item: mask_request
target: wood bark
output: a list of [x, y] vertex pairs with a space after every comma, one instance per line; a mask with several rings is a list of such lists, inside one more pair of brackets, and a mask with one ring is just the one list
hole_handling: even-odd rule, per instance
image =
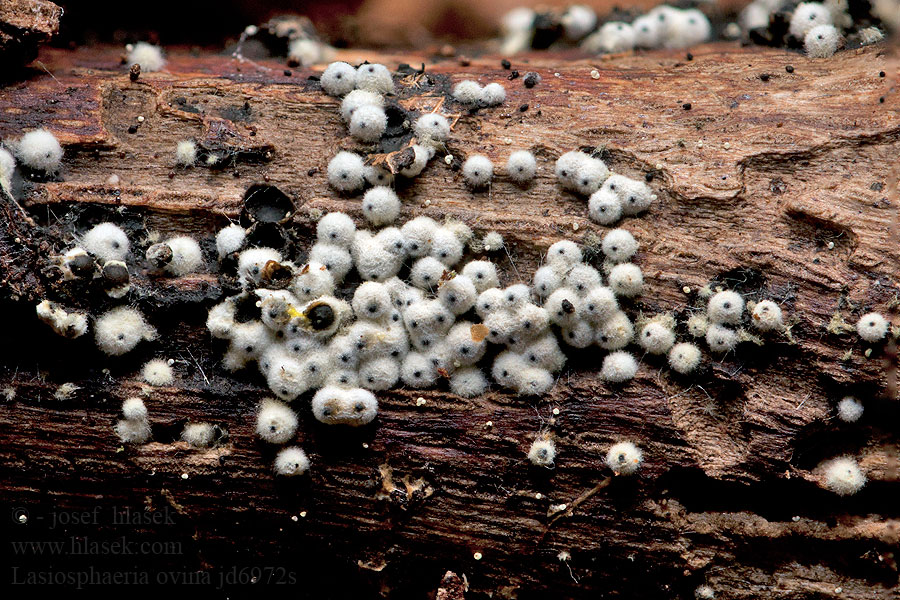
[[[178, 551], [145, 555], [65, 556], [55, 561], [25, 553], [10, 562], [18, 571], [111, 569], [190, 574], [216, 585], [254, 574], [261, 585], [292, 577], [291, 593], [320, 597], [557, 597], [690, 598], [700, 584], [709, 584], [720, 598], [896, 598], [900, 529], [896, 344], [867, 345], [851, 329], [860, 315], [874, 309], [896, 320], [900, 283], [897, 181], [900, 129], [897, 62], [885, 46], [843, 52], [828, 60], [809, 60], [795, 53], [717, 43], [694, 49], [691, 62], [680, 52], [652, 52], [586, 59], [570, 53], [515, 56], [512, 69], [543, 77], [531, 90], [501, 67], [499, 55], [464, 60], [344, 51], [345, 60], [426, 65], [425, 75], [406, 75], [396, 102], [411, 114], [438, 108], [455, 117], [449, 150], [457, 158], [484, 152], [499, 169], [513, 149], [531, 149], [539, 159], [539, 177], [525, 189], [497, 176], [488, 192], [471, 193], [453, 166], [437, 159], [414, 181], [399, 186], [403, 219], [419, 215], [463, 220], [477, 232], [500, 231], [509, 251], [497, 256], [504, 284], [529, 280], [550, 243], [568, 237], [593, 248], [605, 229], [589, 221], [585, 200], [561, 191], [553, 177], [553, 160], [563, 152], [581, 147], [599, 151], [613, 171], [648, 179], [659, 197], [648, 213], [621, 223], [637, 237], [647, 289], [628, 310], [634, 316], [672, 312], [680, 321], [703, 308], [705, 286], [735, 288], [751, 299], [772, 298], [783, 307], [789, 329], [721, 357], [708, 356], [699, 375], [677, 378], [660, 359], [644, 355], [638, 376], [625, 386], [607, 386], [597, 378], [601, 353], [575, 350], [552, 392], [534, 401], [496, 390], [469, 401], [440, 390], [382, 392], [376, 425], [348, 433], [321, 426], [301, 406], [300, 444], [312, 458], [312, 473], [299, 483], [277, 482], [270, 472], [274, 452], [253, 435], [255, 405], [269, 393], [254, 369], [232, 376], [218, 364], [223, 350], [204, 329], [205, 311], [230, 290], [216, 272], [211, 236], [230, 219], [239, 219], [250, 185], [274, 186], [294, 203], [287, 240], [301, 262], [322, 211], [344, 210], [360, 220], [359, 197], [341, 197], [328, 187], [323, 171], [338, 148], [355, 148], [339, 118], [338, 101], [322, 93], [312, 70], [174, 50], [165, 70], [131, 81], [115, 47], [41, 52], [48, 71], [0, 89], [0, 136], [7, 139], [39, 125], [52, 129], [66, 149], [61, 174], [48, 180], [17, 180], [14, 192], [34, 224], [3, 201], [0, 255], [5, 340], [0, 351], [0, 490], [11, 511], [10, 540], [109, 539], [176, 542]], [[112, 360], [94, 348], [91, 334], [75, 340], [60, 339], [34, 316], [34, 305], [45, 297], [98, 313], [115, 302], [61, 282], [51, 263], [88, 225], [107, 219], [124, 224], [134, 243], [132, 304], [142, 307], [161, 338]], [[203, 238], [210, 272], [176, 279], [155, 277], [140, 258], [149, 241], [182, 232]], [[845, 454], [857, 457], [870, 482], [859, 494], [843, 499], [819, 488], [821, 460]], [[122, 447], [112, 430], [123, 398], [145, 393], [155, 441]], [[504, 83], [508, 99], [501, 108], [464, 112], [446, 96], [452, 83], [468, 77]], [[611, 477], [603, 462], [608, 445], [626, 438], [640, 444], [647, 460], [638, 477]], [[228, 430], [228, 439], [210, 451], [192, 450], [177, 438], [186, 421], [209, 421]], [[204, 150], [233, 157], [224, 167], [175, 168], [174, 145], [195, 138]], [[175, 359], [176, 384], [145, 391], [138, 372], [144, 360], [158, 356]], [[550, 432], [560, 451], [555, 469], [534, 468], [524, 455], [540, 431]], [[847, 393], [864, 399], [866, 415], [857, 425], [837, 421], [833, 406]], [[173, 518], [174, 523], [114, 524], [113, 507]], [[81, 386], [70, 399], [53, 398], [64, 381]], [[73, 523], [73, 515], [98, 508], [99, 514]]]

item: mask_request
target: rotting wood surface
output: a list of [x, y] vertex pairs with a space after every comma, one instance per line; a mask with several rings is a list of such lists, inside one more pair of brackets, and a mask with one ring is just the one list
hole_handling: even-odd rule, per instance
[[[560, 597], [687, 598], [704, 582], [724, 598], [896, 598], [900, 476], [895, 349], [889, 346], [868, 349], [847, 326], [870, 309], [896, 316], [900, 286], [897, 180], [900, 130], [897, 63], [879, 46], [814, 61], [778, 50], [712, 44], [693, 50], [692, 62], [679, 53], [654, 52], [589, 61], [573, 55], [533, 54], [513, 60], [513, 70], [539, 72], [543, 81], [529, 90], [491, 55], [462, 66], [454, 59], [346, 52], [345, 60], [426, 65], [426, 77], [409, 76], [397, 101], [406, 110], [458, 113], [449, 146], [455, 158], [485, 152], [499, 169], [513, 149], [531, 149], [539, 159], [539, 176], [524, 190], [497, 176], [488, 193], [469, 193], [454, 166], [435, 159], [420, 177], [400, 187], [404, 219], [421, 214], [461, 219], [479, 232], [501, 231], [510, 253], [498, 258], [504, 285], [530, 278], [549, 244], [565, 237], [591, 245], [604, 230], [587, 219], [586, 202], [557, 188], [551, 164], [561, 152], [580, 147], [598, 148], [613, 171], [649, 178], [660, 198], [647, 214], [621, 222], [638, 238], [647, 287], [630, 314], [672, 312], [682, 319], [705, 304], [698, 294], [705, 285], [735, 287], [751, 299], [772, 298], [783, 306], [790, 331], [710, 362], [696, 377], [676, 377], [656, 358], [645, 356], [637, 378], [623, 387], [607, 387], [596, 377], [600, 354], [574, 351], [553, 392], [535, 402], [495, 391], [469, 401], [441, 391], [398, 390], [381, 394], [377, 425], [350, 434], [321, 426], [302, 408], [299, 439], [314, 467], [299, 485], [275, 481], [269, 470], [274, 453], [252, 435], [256, 402], [268, 394], [254, 368], [233, 377], [218, 364], [223, 348], [208, 339], [204, 312], [229, 288], [212, 272], [176, 279], [155, 278], [135, 259], [131, 303], [141, 307], [162, 335], [123, 358], [109, 360], [94, 348], [91, 334], [70, 342], [56, 336], [34, 316], [34, 305], [45, 296], [98, 312], [114, 303], [98, 294], [66, 288], [46, 262], [89, 225], [106, 218], [124, 224], [139, 257], [152, 236], [187, 233], [201, 237], [211, 266], [214, 230], [240, 216], [246, 191], [254, 184], [275, 186], [296, 206], [287, 229], [299, 263], [321, 211], [343, 210], [360, 219], [359, 198], [340, 197], [328, 188], [323, 170], [338, 148], [354, 148], [333, 99], [323, 94], [308, 68], [285, 73], [283, 65], [174, 52], [166, 69], [130, 82], [118, 49], [43, 50], [40, 58], [49, 70], [0, 90], [0, 137], [42, 125], [51, 129], [65, 146], [64, 168], [57, 181], [16, 183], [17, 196], [37, 223], [25, 224], [8, 202], [0, 210], [0, 297], [9, 325], [1, 353], [0, 387], [15, 390], [0, 405], [0, 476], [4, 502], [29, 513], [28, 523], [12, 522], [10, 539], [58, 539], [48, 522], [64, 513], [101, 508], [99, 520], [60, 529], [68, 535], [112, 535], [111, 506], [145, 508], [176, 522], [126, 527], [129, 538], [179, 541], [176, 554], [110, 559], [116, 567], [204, 573], [215, 584], [259, 566], [263, 584], [292, 573], [304, 586], [335, 582], [317, 597], [381, 593], [424, 598], [450, 569], [468, 581], [467, 597]], [[152, 390], [147, 399], [155, 442], [123, 449], [112, 430], [122, 398], [140, 392], [139, 366], [153, 355], [176, 359], [177, 384]], [[839, 498], [817, 487], [819, 461], [846, 453], [857, 456], [870, 484], [854, 497]], [[451, 83], [470, 77], [504, 83], [508, 98], [501, 108], [469, 114], [446, 98]], [[603, 488], [605, 450], [619, 439], [634, 439], [647, 460], [638, 478], [615, 478]], [[229, 430], [228, 442], [210, 451], [193, 451], [176, 438], [186, 420], [211, 421]], [[184, 138], [237, 158], [222, 168], [175, 168], [174, 146]], [[555, 470], [534, 469], [524, 455], [541, 429], [550, 430], [560, 452]], [[849, 392], [866, 401], [862, 422], [850, 426], [834, 419], [834, 403]], [[65, 381], [82, 386], [70, 400], [55, 400], [52, 393]], [[63, 563], [84, 570], [99, 559], [80, 555]]]

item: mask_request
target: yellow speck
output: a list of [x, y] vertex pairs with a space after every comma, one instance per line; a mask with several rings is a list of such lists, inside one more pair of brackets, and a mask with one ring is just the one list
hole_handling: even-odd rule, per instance
[[300, 515], [301, 518], [305, 518], [307, 516], [307, 512], [306, 511], [302, 511], [301, 510]]
[[187, 480], [189, 477], [187, 473], [183, 473], [182, 472], [181, 477], [183, 480]]
[[137, 119], [137, 121], [141, 123], [144, 122], [145, 118], [142, 116], [138, 116]]
[[691, 288], [688, 286], [684, 286], [682, 289], [683, 293], [687, 294], [691, 293]]
[[595, 80], [600, 78], [600, 72], [595, 69], [590, 72], [590, 76]]
[[423, 406], [425, 405], [427, 401], [422, 397], [418, 397], [420, 398], [417, 398], [416, 403], [417, 406]]

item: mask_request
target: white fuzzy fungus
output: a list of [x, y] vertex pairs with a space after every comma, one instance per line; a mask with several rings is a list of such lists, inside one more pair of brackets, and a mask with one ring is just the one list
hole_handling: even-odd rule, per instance
[[828, 58], [834, 55], [837, 51], [841, 41], [841, 36], [839, 30], [832, 25], [827, 24], [814, 27], [807, 32], [804, 38], [804, 49], [807, 55], [811, 58]]
[[780, 330], [784, 327], [782, 310], [776, 303], [770, 300], [763, 300], [755, 305], [751, 313], [751, 321], [754, 327], [762, 331], [767, 331]]
[[329, 64], [320, 77], [320, 83], [324, 91], [331, 96], [344, 96], [356, 88], [356, 70], [348, 63], [339, 61]]
[[118, 260], [123, 261], [127, 257], [129, 249], [129, 239], [123, 230], [115, 224], [107, 222], [96, 225], [82, 236], [81, 243], [82, 247], [95, 257], [105, 260]]
[[502, 104], [506, 99], [506, 90], [500, 83], [489, 83], [480, 90], [479, 102], [485, 106], [496, 106]]
[[349, 126], [349, 131], [352, 136], [358, 140], [365, 142], [374, 142], [379, 140], [386, 130], [387, 124], [387, 118], [384, 110], [380, 107], [373, 105], [364, 105], [355, 110], [351, 118]]
[[482, 86], [475, 81], [471, 80], [464, 80], [455, 85], [452, 92], [454, 99], [463, 104], [472, 106], [478, 104], [481, 98], [482, 90]]
[[357, 109], [364, 106], [376, 106], [380, 108], [384, 108], [384, 99], [380, 94], [364, 90], [353, 90], [344, 97], [341, 104], [341, 114], [344, 121], [349, 122]]
[[384, 65], [378, 64], [363, 64], [358, 67], [356, 71], [356, 85], [357, 89], [383, 94], [393, 93], [394, 89], [394, 83], [390, 72]]
[[486, 187], [490, 182], [493, 175], [493, 165], [489, 158], [483, 155], [471, 155], [465, 162], [462, 167], [462, 173], [467, 185], [474, 189], [478, 189]]
[[324, 387], [315, 394], [312, 401], [312, 410], [316, 420], [329, 425], [338, 425], [361, 426], [370, 423], [377, 415], [378, 406], [376, 398], [370, 391], [359, 388], [346, 389], [334, 387]]
[[450, 389], [452, 393], [465, 398], [471, 398], [483, 395], [488, 386], [488, 382], [483, 372], [476, 367], [466, 367], [458, 369], [454, 372], [450, 379]]
[[687, 374], [692, 372], [699, 366], [702, 356], [700, 349], [695, 345], [687, 342], [683, 342], [674, 345], [670, 350], [668, 356], [668, 362], [672, 369], [682, 374]]
[[887, 334], [889, 326], [889, 322], [880, 314], [875, 312], [871, 312], [862, 316], [857, 323], [856, 328], [858, 335], [865, 341], [871, 343], [879, 342], [884, 339]]
[[303, 66], [308, 66], [325, 61], [326, 48], [319, 42], [313, 39], [302, 37], [301, 38], [293, 39], [288, 43], [288, 58], [296, 61]]
[[251, 248], [241, 252], [238, 257], [238, 274], [243, 282], [252, 281], [259, 282], [265, 265], [270, 261], [281, 262], [282, 258], [281, 253], [271, 248]]
[[486, 233], [483, 239], [483, 246], [485, 251], [492, 252], [498, 251], [504, 247], [504, 240], [501, 233], [494, 231]]
[[146, 383], [155, 386], [166, 386], [171, 384], [174, 380], [173, 370], [166, 360], [162, 359], [152, 359], [142, 366], [142, 377]]
[[139, 42], [130, 46], [127, 53], [127, 65], [139, 64], [142, 72], [154, 72], [159, 71], [164, 67], [166, 62], [162, 50], [159, 46], [153, 45], [146, 42]]
[[352, 219], [344, 213], [340, 212], [330, 212], [322, 217], [317, 224], [317, 238], [319, 242], [338, 245], [344, 247], [349, 247], [353, 240], [356, 232], [356, 227]]
[[643, 453], [634, 443], [626, 441], [615, 444], [609, 449], [606, 458], [606, 465], [618, 475], [631, 475], [637, 472], [643, 461]]
[[852, 495], [858, 492], [866, 484], [866, 478], [855, 460], [849, 457], [841, 457], [828, 461], [823, 465], [824, 475], [824, 486], [829, 490], [841, 496]]
[[357, 154], [344, 151], [340, 151], [329, 163], [327, 169], [327, 176], [329, 184], [337, 190], [345, 192], [352, 192], [360, 189], [364, 186], [365, 180], [365, 166], [362, 158]]
[[630, 232], [624, 229], [615, 229], [608, 232], [604, 237], [601, 244], [601, 248], [606, 257], [611, 261], [615, 263], [621, 263], [630, 261], [638, 249], [638, 243]]
[[298, 423], [297, 417], [292, 409], [286, 405], [274, 399], [266, 399], [261, 402], [258, 409], [256, 427], [257, 435], [266, 442], [277, 444], [282, 444], [291, 440], [295, 435]]
[[596, 32], [586, 38], [582, 44], [582, 48], [589, 52], [600, 53], [616, 53], [630, 51], [636, 46], [637, 38], [634, 28], [628, 23], [617, 21], [611, 21], [606, 23]]
[[239, 250], [243, 247], [246, 237], [246, 230], [239, 225], [234, 223], [225, 227], [218, 232], [216, 236], [216, 246], [219, 258], [221, 259], [230, 254]]
[[635, 376], [638, 368], [637, 360], [630, 354], [623, 351], [616, 351], [609, 354], [604, 358], [600, 372], [600, 376], [604, 381], [612, 383], [622, 383], [631, 379]]
[[837, 415], [843, 422], [852, 423], [858, 421], [861, 417], [864, 411], [862, 403], [852, 396], [846, 396], [838, 403], [837, 410]]
[[165, 242], [172, 250], [172, 258], [165, 268], [170, 273], [177, 276], [181, 276], [195, 272], [202, 266], [203, 262], [202, 251], [197, 241], [190, 237], [186, 236], [179, 236], [170, 239]]
[[643, 290], [644, 281], [641, 269], [636, 265], [632, 263], [622, 263], [614, 266], [610, 271], [608, 278], [609, 287], [618, 295], [632, 297], [640, 294]]
[[806, 2], [798, 4], [794, 11], [789, 26], [789, 33], [798, 39], [803, 40], [809, 31], [818, 26], [825, 25], [832, 25], [832, 16], [830, 11], [823, 4], [816, 2]]
[[198, 448], [205, 448], [211, 446], [215, 440], [216, 434], [216, 428], [212, 424], [204, 422], [199, 422], [195, 423], [187, 423], [183, 429], [181, 435], [182, 440], [192, 446]]
[[146, 322], [142, 314], [135, 309], [124, 307], [119, 307], [110, 310], [102, 315], [95, 323], [95, 340], [98, 348], [108, 355], [115, 356], [124, 354], [135, 348], [140, 341], [147, 340], [154, 340], [157, 335], [156, 330]]
[[365, 193], [362, 200], [362, 211], [364, 216], [372, 225], [379, 226], [387, 225], [394, 222], [400, 214], [401, 203], [395, 192], [390, 188], [383, 186], [378, 186], [372, 188]]
[[6, 191], [10, 196], [12, 193], [12, 180], [16, 165], [15, 159], [9, 151], [2, 147], [0, 147], [0, 190]]
[[589, 33], [596, 27], [597, 21], [597, 16], [595, 12], [591, 7], [583, 5], [572, 5], [567, 8], [560, 19], [565, 36], [570, 40], [576, 41], [581, 39]]
[[552, 439], [543, 436], [534, 440], [528, 451], [527, 456], [531, 463], [536, 466], [548, 468], [552, 467], [557, 453], [555, 444]]
[[735, 325], [740, 323], [744, 308], [744, 300], [742, 296], [736, 292], [732, 291], [723, 291], [715, 294], [708, 301], [707, 313], [710, 321], [715, 324], [720, 324]]
[[29, 168], [47, 173], [52, 173], [58, 170], [63, 154], [63, 150], [55, 136], [49, 131], [45, 129], [37, 129], [24, 134], [16, 146], [16, 156], [20, 162]]
[[739, 334], [734, 330], [728, 327], [715, 323], [708, 326], [705, 338], [709, 347], [713, 352], [722, 353], [730, 352], [736, 348], [740, 340]]
[[606, 189], [602, 188], [590, 196], [588, 204], [589, 215], [592, 220], [603, 225], [610, 225], [618, 221], [622, 215], [622, 206], [621, 202], [616, 194]]
[[138, 397], [129, 397], [122, 403], [122, 413], [125, 419], [130, 420], [146, 420], [148, 416], [148, 411], [142, 399]]
[[287, 447], [278, 452], [275, 459], [273, 468], [276, 475], [289, 477], [301, 475], [307, 472], [311, 463], [303, 450], [297, 447]]
[[675, 342], [675, 334], [673, 330], [659, 322], [650, 322], [640, 331], [637, 342], [650, 354], [664, 354], [668, 352]]
[[151, 428], [149, 422], [145, 419], [123, 419], [118, 421], [114, 428], [115, 432], [123, 443], [142, 444], [148, 441], [151, 435]]
[[420, 116], [415, 122], [414, 129], [416, 135], [420, 142], [440, 142], [444, 141], [449, 137], [450, 129], [450, 124], [444, 116], [434, 113], [431, 113]]
[[180, 166], [187, 167], [192, 166], [197, 161], [198, 151], [196, 143], [190, 140], [182, 140], [176, 145], [175, 154], [175, 163]]
[[509, 178], [513, 181], [519, 184], [523, 184], [532, 180], [535, 176], [537, 167], [534, 155], [530, 151], [521, 150], [512, 153], [509, 157], [506, 166], [506, 171]]

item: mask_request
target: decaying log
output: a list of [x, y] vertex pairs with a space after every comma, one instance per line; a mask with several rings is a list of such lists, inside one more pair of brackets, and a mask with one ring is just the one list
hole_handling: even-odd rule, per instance
[[[207, 308], [229, 291], [216, 274], [211, 234], [230, 219], [239, 219], [248, 188], [293, 202], [289, 243], [302, 262], [317, 216], [332, 209], [360, 217], [359, 198], [341, 197], [326, 186], [325, 166], [339, 148], [353, 148], [333, 99], [322, 93], [312, 71], [174, 51], [165, 70], [130, 81], [118, 48], [42, 51], [41, 60], [51, 71], [0, 91], [0, 137], [14, 137], [31, 127], [48, 126], [65, 146], [64, 168], [57, 179], [16, 181], [15, 194], [36, 223], [27, 225], [7, 202], [0, 209], [0, 281], [6, 336], [0, 355], [0, 490], [14, 512], [10, 540], [124, 537], [178, 543], [173, 552], [143, 556], [68, 556], [52, 568], [80, 572], [103, 567], [210, 579], [210, 583], [297, 581], [300, 595], [426, 597], [448, 570], [469, 584], [465, 597], [537, 598], [558, 597], [687, 598], [708, 583], [720, 598], [892, 598], [897, 593], [900, 471], [895, 347], [864, 345], [849, 327], [868, 309], [896, 316], [900, 287], [897, 179], [900, 132], [897, 62], [879, 45], [816, 61], [778, 50], [712, 44], [684, 53], [654, 52], [588, 60], [572, 55], [534, 54], [513, 59], [513, 70], [539, 72], [543, 81], [529, 90], [491, 55], [469, 61], [346, 51], [340, 58], [426, 67], [406, 77], [397, 103], [411, 114], [437, 108], [457, 116], [448, 148], [456, 158], [483, 151], [499, 166], [513, 149], [529, 148], [539, 157], [539, 178], [524, 190], [498, 176], [487, 193], [468, 192], [455, 165], [437, 159], [417, 180], [400, 186], [404, 218], [422, 214], [460, 219], [479, 232], [500, 231], [509, 251], [498, 258], [505, 284], [530, 278], [550, 243], [567, 237], [592, 247], [604, 229], [588, 220], [585, 201], [557, 188], [551, 163], [562, 152], [585, 146], [600, 152], [613, 171], [647, 179], [660, 196], [648, 214], [622, 222], [639, 239], [647, 289], [630, 310], [634, 315], [672, 312], [681, 320], [704, 305], [704, 286], [736, 288], [751, 299], [772, 298], [784, 307], [789, 330], [710, 361], [696, 377], [676, 377], [656, 358], [644, 356], [637, 379], [620, 388], [599, 381], [597, 353], [575, 351], [551, 394], [531, 402], [497, 390], [469, 401], [440, 390], [383, 392], [376, 426], [348, 433], [322, 427], [303, 409], [299, 441], [313, 461], [312, 473], [299, 484], [279, 483], [270, 473], [273, 451], [254, 438], [252, 414], [267, 390], [255, 370], [230, 376], [219, 363], [223, 347], [211, 342], [203, 325]], [[103, 357], [90, 337], [64, 341], [36, 319], [33, 305], [47, 297], [96, 313], [114, 302], [67, 288], [47, 262], [90, 224], [109, 218], [128, 228], [137, 255], [154, 239], [184, 232], [203, 238], [211, 272], [177, 279], [156, 278], [135, 258], [133, 303], [141, 306], [161, 337], [120, 359]], [[155, 441], [123, 448], [112, 430], [122, 398], [142, 392], [139, 365], [157, 355], [176, 360], [177, 383], [146, 393]], [[870, 482], [858, 495], [842, 499], [819, 488], [819, 462], [846, 453], [857, 457]], [[451, 83], [469, 76], [505, 83], [509, 96], [502, 108], [468, 113], [448, 100]], [[631, 438], [643, 447], [647, 462], [637, 478], [609, 477], [602, 460], [611, 442]], [[176, 439], [185, 421], [218, 423], [230, 433], [225, 444], [197, 452]], [[183, 138], [233, 158], [224, 165], [175, 168], [174, 147]], [[555, 438], [560, 453], [554, 470], [533, 468], [524, 456], [535, 435], [545, 429]], [[847, 393], [866, 400], [864, 421], [850, 426], [834, 419], [833, 404]], [[113, 506], [163, 516], [175, 522], [114, 525]], [[27, 551], [13, 562], [18, 577], [50, 567]], [[68, 400], [53, 397], [64, 381], [82, 387]], [[75, 511], [100, 511], [73, 523]]]

